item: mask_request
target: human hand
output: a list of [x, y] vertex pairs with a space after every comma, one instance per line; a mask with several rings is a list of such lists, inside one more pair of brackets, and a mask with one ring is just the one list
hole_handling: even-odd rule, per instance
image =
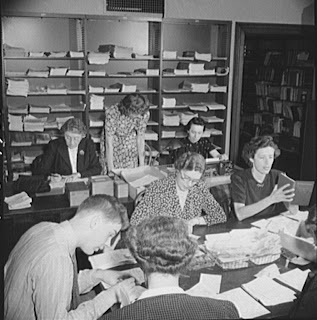
[[66, 175], [62, 177], [65, 179], [65, 183], [70, 182], [71, 182], [75, 181], [81, 177], [81, 174], [79, 173], [74, 173], [70, 175]]
[[101, 281], [109, 285], [110, 286], [112, 286], [116, 284], [125, 279], [132, 278], [136, 281], [137, 284], [141, 284], [141, 278], [135, 279], [138, 278], [134, 276], [134, 274], [129, 272], [129, 270], [124, 271], [108, 270], [106, 270], [100, 269], [96, 271], [96, 277]]
[[49, 176], [49, 180], [54, 183], [59, 182], [62, 180], [62, 176], [60, 174], [56, 173], [53, 173]]
[[129, 278], [125, 280], [123, 280], [112, 287], [109, 289], [114, 290], [116, 297], [116, 301], [120, 303], [124, 306], [129, 304], [133, 301], [138, 298], [141, 293], [139, 295], [135, 287], [135, 282], [134, 278]]
[[277, 188], [277, 184], [274, 188], [270, 196], [272, 203], [287, 202], [291, 202], [293, 199], [295, 195], [295, 189], [293, 188], [289, 188], [290, 186], [290, 184], [285, 184], [285, 185], [279, 188]]

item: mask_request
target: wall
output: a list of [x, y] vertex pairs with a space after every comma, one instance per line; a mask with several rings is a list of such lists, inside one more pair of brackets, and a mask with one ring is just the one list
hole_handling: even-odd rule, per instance
[[[170, 18], [189, 18], [200, 19], [223, 20], [228, 20], [240, 22], [256, 22], [275, 23], [298, 24], [314, 24], [314, 0], [165, 0], [165, 17]], [[108, 15], [113, 13], [106, 11], [105, 0], [7, 0], [2, 0], [3, 8], [5, 11], [14, 13], [21, 12], [26, 13], [75, 14]]]

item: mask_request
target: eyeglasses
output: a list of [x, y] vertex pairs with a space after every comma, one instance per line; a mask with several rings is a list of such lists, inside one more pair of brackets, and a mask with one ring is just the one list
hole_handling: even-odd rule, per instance
[[183, 180], [187, 183], [190, 184], [195, 185], [201, 180], [199, 179], [193, 179], [188, 176], [182, 171], [180, 171], [182, 180]]

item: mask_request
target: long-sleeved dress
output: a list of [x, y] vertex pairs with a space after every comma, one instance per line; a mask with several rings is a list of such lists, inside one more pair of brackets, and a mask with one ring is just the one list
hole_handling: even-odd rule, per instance
[[149, 185], [142, 199], [137, 206], [131, 217], [130, 223], [136, 225], [146, 218], [158, 215], [164, 215], [176, 217], [188, 220], [201, 216], [203, 211], [205, 213], [204, 218], [207, 224], [209, 225], [226, 222], [226, 215], [222, 208], [209, 191], [204, 182], [201, 181], [188, 191], [188, 192], [183, 210], [182, 210], [177, 192], [175, 176], [170, 176], [157, 181], [155, 181]]

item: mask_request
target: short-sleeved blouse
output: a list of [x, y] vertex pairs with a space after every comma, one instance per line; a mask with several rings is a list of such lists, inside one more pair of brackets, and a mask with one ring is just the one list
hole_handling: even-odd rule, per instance
[[225, 222], [226, 220], [226, 215], [222, 208], [209, 191], [204, 182], [201, 181], [189, 190], [186, 199], [184, 208], [182, 210], [177, 192], [175, 176], [173, 175], [151, 183], [140, 202], [137, 206], [131, 217], [130, 223], [136, 225], [146, 218], [161, 215], [171, 216], [187, 220], [201, 216], [203, 211], [205, 213], [204, 218], [207, 224], [210, 225]]
[[149, 112], [144, 115], [139, 115], [134, 118], [121, 114], [118, 108], [118, 104], [117, 104], [105, 109], [105, 128], [101, 136], [100, 152], [102, 158], [105, 153], [105, 135], [109, 135], [113, 137], [113, 164], [114, 168], [133, 168], [138, 166], [138, 157], [137, 134], [144, 134], [149, 118]]
[[[240, 171], [236, 171], [231, 177], [231, 191], [232, 201], [238, 203], [242, 203], [246, 205], [253, 204], [269, 196], [272, 192], [274, 188], [278, 181], [278, 177], [281, 171], [273, 169], [265, 176], [263, 183], [259, 184], [254, 178], [251, 171], [251, 168]], [[283, 203], [275, 203], [266, 208], [258, 213], [256, 217], [262, 218], [267, 217], [278, 214], [287, 210]]]

